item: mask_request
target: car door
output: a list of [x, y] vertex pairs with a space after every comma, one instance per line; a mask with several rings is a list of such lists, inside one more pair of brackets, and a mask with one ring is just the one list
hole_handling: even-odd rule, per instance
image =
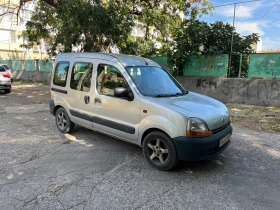
[[72, 68], [70, 74], [69, 73], [70, 79], [67, 97], [67, 101], [69, 105], [69, 111], [72, 116], [73, 121], [86, 127], [92, 128], [91, 115], [92, 117], [92, 110], [93, 96], [92, 98], [93, 90], [92, 80], [93, 68], [94, 62], [91, 60], [83, 58], [76, 58], [73, 64], [72, 63]]
[[118, 137], [131, 141], [137, 141], [138, 135], [139, 120], [140, 110], [140, 102], [137, 94], [132, 89], [134, 96], [134, 101], [128, 101], [127, 99], [115, 97], [114, 94], [114, 88], [119, 87], [124, 87], [129, 88], [132, 86], [128, 82], [128, 76], [123, 68], [119, 65], [115, 63], [105, 60], [97, 60], [96, 65], [96, 81], [94, 94], [93, 109], [94, 116], [92, 122], [93, 120], [93, 126], [94, 128]]

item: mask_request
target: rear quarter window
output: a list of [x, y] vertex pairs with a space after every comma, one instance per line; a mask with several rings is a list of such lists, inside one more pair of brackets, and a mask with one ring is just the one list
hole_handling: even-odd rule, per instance
[[9, 66], [5, 65], [3, 65], [6, 70], [10, 70]]
[[66, 86], [67, 76], [70, 64], [70, 62], [64, 61], [59, 61], [56, 65], [55, 71], [54, 73], [53, 84], [59, 86], [64, 87]]
[[0, 72], [6, 72], [5, 68], [2, 66], [0, 66]]

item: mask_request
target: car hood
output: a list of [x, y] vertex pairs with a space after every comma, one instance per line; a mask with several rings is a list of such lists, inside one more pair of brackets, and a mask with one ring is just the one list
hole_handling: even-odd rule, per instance
[[181, 111], [185, 112], [188, 117], [197, 117], [202, 119], [207, 123], [209, 130], [212, 130], [221, 127], [226, 124], [229, 123], [230, 119], [230, 114], [228, 110], [224, 104], [219, 101], [204, 95], [199, 94], [191, 92], [189, 92], [189, 93], [183, 96], [173, 97], [159, 98], [162, 102], [167, 104], [172, 107], [180, 110]]

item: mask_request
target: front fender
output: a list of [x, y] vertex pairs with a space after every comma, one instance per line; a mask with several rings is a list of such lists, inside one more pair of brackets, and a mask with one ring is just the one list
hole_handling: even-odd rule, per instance
[[139, 136], [138, 141], [140, 145], [144, 133], [149, 129], [158, 129], [163, 131], [168, 134], [170, 138], [173, 138], [184, 135], [182, 133], [182, 129], [186, 127], [185, 125], [178, 125], [178, 124], [175, 120], [175, 122], [161, 116], [153, 115], [152, 116], [148, 116], [143, 119], [140, 123], [139, 128]]

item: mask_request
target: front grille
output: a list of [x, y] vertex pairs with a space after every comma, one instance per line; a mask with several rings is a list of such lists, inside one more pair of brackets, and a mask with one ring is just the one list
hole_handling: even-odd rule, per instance
[[215, 129], [212, 131], [213, 133], [214, 134], [219, 132], [223, 130], [229, 126], [231, 124], [229, 123], [228, 123], [223, 126], [219, 128]]

